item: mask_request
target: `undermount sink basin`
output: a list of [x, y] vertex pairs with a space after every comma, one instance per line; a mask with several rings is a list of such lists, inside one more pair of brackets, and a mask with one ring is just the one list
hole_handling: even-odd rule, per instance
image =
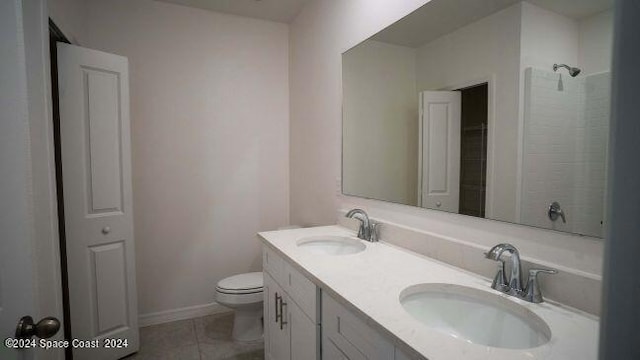
[[358, 253], [365, 250], [366, 246], [361, 240], [353, 238], [341, 236], [315, 236], [313, 237], [309, 237], [298, 240], [297, 246], [309, 252], [322, 255], [345, 255]]
[[489, 292], [452, 284], [420, 284], [406, 288], [400, 295], [400, 301], [405, 310], [414, 318], [431, 328], [468, 342], [492, 347], [512, 349], [526, 349], [540, 346], [548, 342], [551, 337], [551, 331], [547, 324], [538, 316], [528, 309], [514, 302]]

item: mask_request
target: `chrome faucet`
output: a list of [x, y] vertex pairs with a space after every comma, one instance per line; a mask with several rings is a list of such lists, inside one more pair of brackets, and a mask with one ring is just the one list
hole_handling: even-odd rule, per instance
[[378, 224], [371, 222], [367, 214], [364, 210], [360, 209], [352, 209], [345, 215], [347, 218], [351, 218], [356, 219], [360, 221], [360, 225], [358, 233], [358, 238], [368, 241], [373, 242], [378, 242]]
[[[522, 288], [521, 273], [521, 264], [518, 250], [513, 245], [506, 243], [502, 243], [493, 247], [485, 254], [486, 258], [499, 262], [497, 272], [492, 283], [492, 288], [497, 290], [533, 303], [539, 303], [544, 302], [537, 277], [538, 273], [556, 274], [558, 270], [536, 269], [530, 269], [526, 287]], [[510, 276], [508, 280], [505, 273], [505, 264], [501, 257], [505, 251], [511, 254], [510, 261]]]
[[[499, 244], [490, 249], [486, 256], [490, 260], [500, 261], [498, 273], [502, 273], [501, 278], [499, 282], [500, 288], [493, 287], [494, 289], [506, 292], [510, 292], [508, 291], [503, 291], [504, 285], [506, 285], [510, 291], [518, 291], [522, 291], [521, 280], [521, 275], [520, 277], [521, 269], [520, 258], [518, 250], [512, 245], [507, 243]], [[504, 251], [511, 253], [510, 261], [511, 262], [510, 271], [510, 276], [507, 281], [504, 268], [504, 261], [500, 258]], [[496, 285], [496, 279], [494, 279], [494, 285]]]

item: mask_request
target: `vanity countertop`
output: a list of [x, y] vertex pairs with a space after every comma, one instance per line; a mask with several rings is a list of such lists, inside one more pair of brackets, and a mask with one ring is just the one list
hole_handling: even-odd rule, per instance
[[[286, 258], [320, 288], [352, 310], [371, 326], [385, 335], [401, 349], [419, 354], [429, 360], [459, 359], [472, 360], [517, 360], [521, 359], [586, 360], [597, 358], [599, 322], [595, 317], [550, 303], [532, 304], [501, 293], [492, 289], [490, 281], [477, 275], [443, 263], [382, 242], [374, 243], [365, 242], [366, 250], [355, 254], [336, 256], [314, 254], [297, 247], [297, 240], [310, 236], [355, 236], [355, 232], [340, 226], [319, 227], [266, 232], [259, 233], [264, 244]], [[444, 283], [461, 285], [497, 294], [525, 307], [543, 319], [549, 326], [552, 334], [549, 342], [539, 347], [528, 349], [506, 349], [490, 347], [467, 342], [429, 328], [416, 320], [407, 313], [399, 301], [400, 293], [409, 286], [423, 283]]]

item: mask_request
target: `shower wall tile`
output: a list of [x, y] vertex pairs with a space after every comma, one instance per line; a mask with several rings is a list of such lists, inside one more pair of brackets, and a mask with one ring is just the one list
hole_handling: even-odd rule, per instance
[[[525, 224], [601, 237], [603, 225], [604, 197], [609, 118], [609, 73], [605, 73], [572, 78], [565, 74], [554, 73], [529, 67], [525, 72], [525, 99], [524, 138], [522, 162], [521, 221]], [[558, 201], [567, 215], [567, 223], [549, 221], [546, 209], [552, 201]]]

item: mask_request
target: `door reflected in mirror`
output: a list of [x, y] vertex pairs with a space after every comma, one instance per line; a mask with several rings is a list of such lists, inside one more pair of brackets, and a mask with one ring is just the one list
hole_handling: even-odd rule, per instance
[[612, 0], [588, 1], [434, 0], [343, 54], [343, 109], [342, 192], [349, 195], [599, 237], [603, 230], [609, 124], [612, 36]]

